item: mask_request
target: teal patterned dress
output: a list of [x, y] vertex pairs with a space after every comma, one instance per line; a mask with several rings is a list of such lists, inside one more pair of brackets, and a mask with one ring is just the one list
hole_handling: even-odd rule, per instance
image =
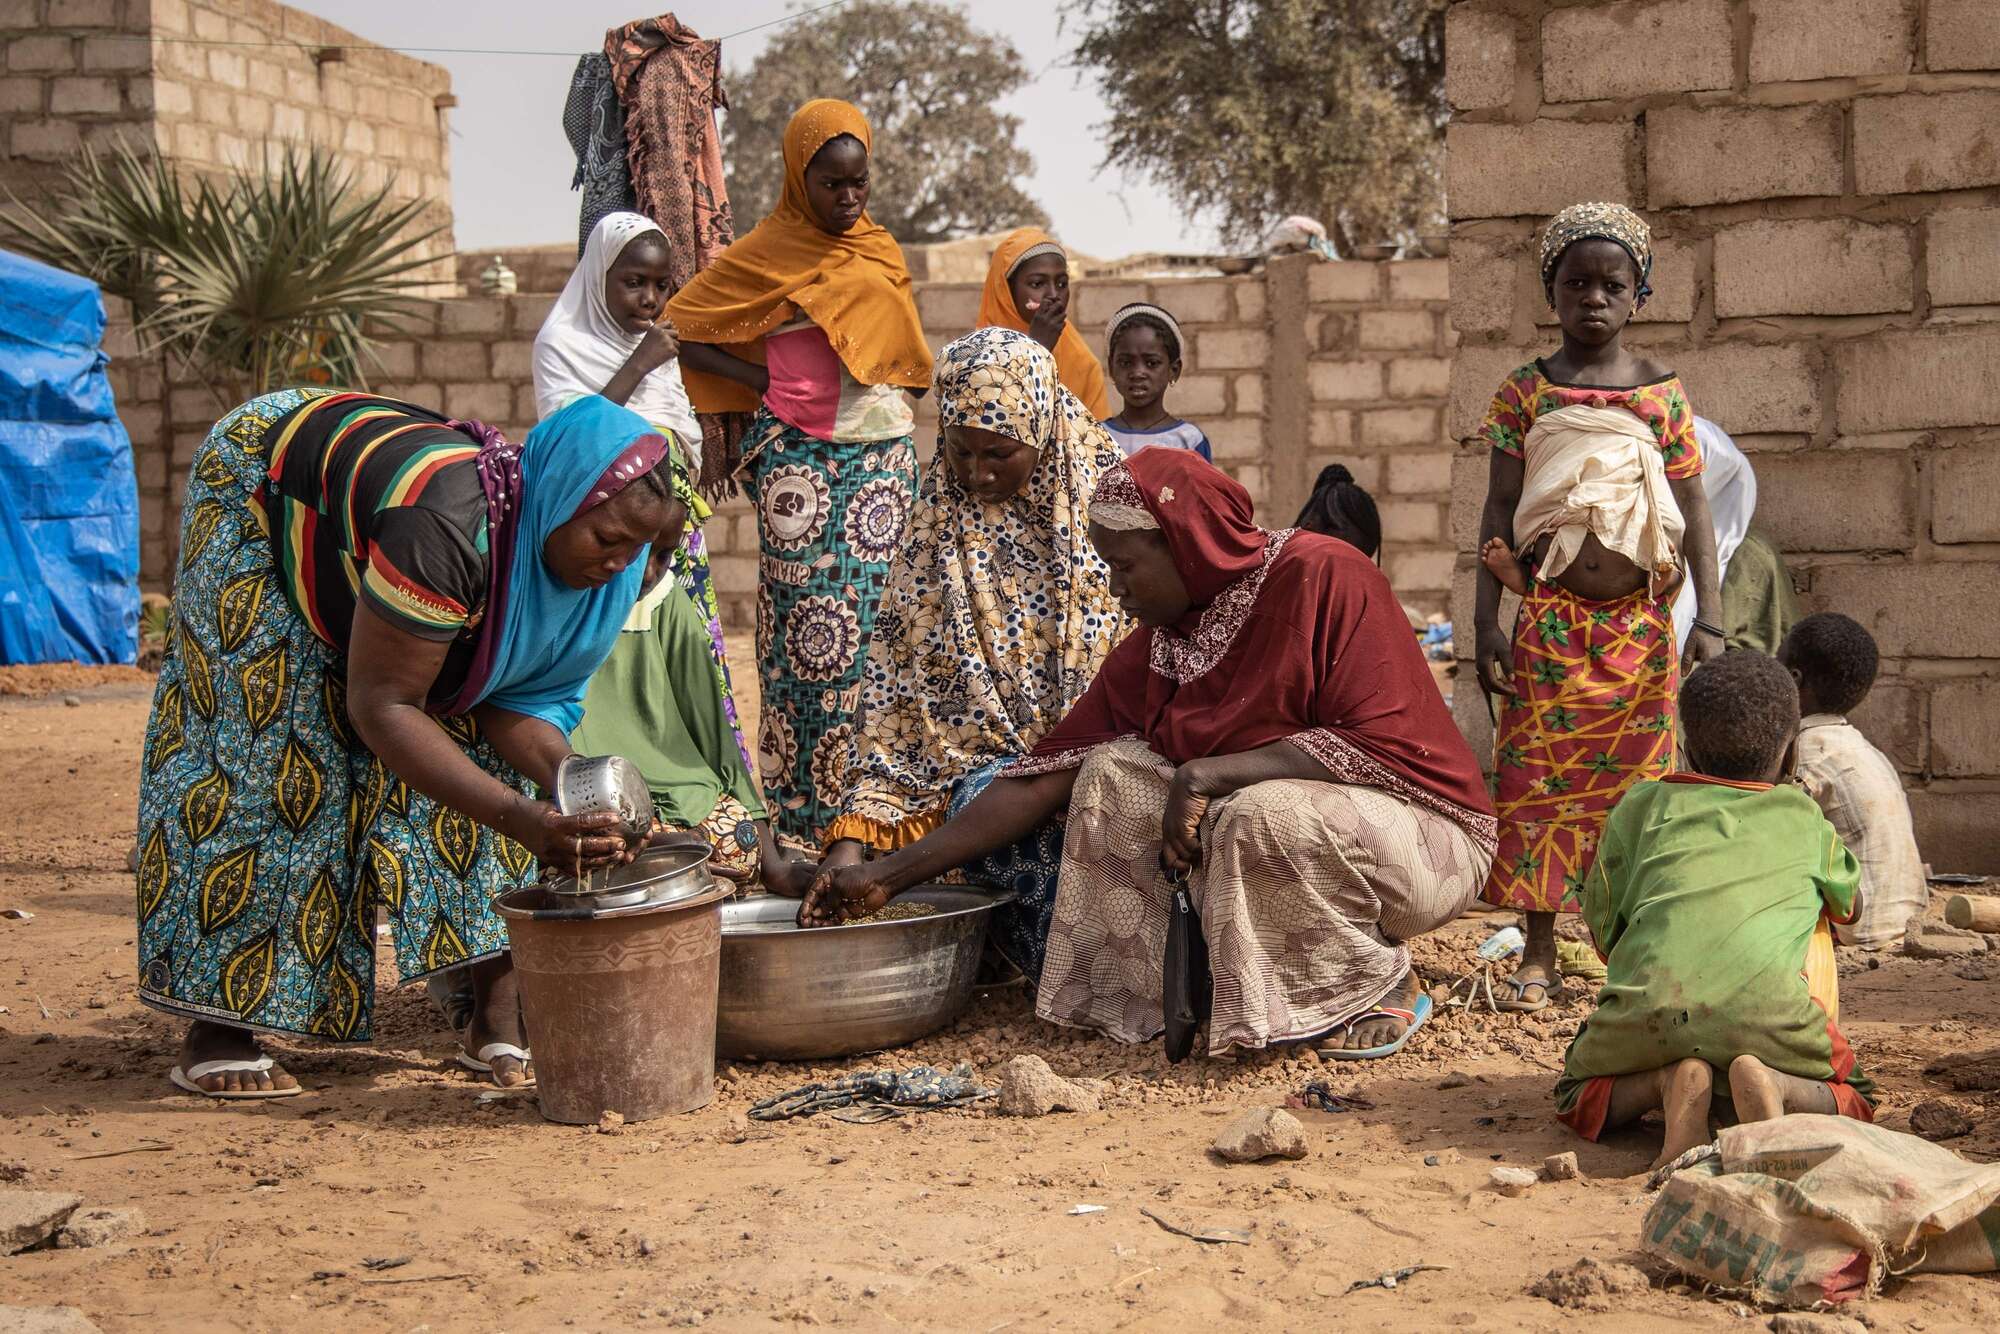
[[[289, 602], [253, 495], [266, 474], [266, 428], [318, 394], [288, 389], [252, 401], [224, 416], [198, 450], [189, 475], [170, 630], [141, 761], [137, 895], [139, 998], [157, 1010], [264, 1031], [359, 1043], [371, 1037], [378, 914], [386, 914], [403, 983], [497, 955], [507, 947], [504, 924], [488, 905], [495, 895], [533, 880], [535, 865], [526, 848], [415, 792], [385, 769], [355, 735], [347, 718], [344, 660]], [[434, 721], [479, 766], [515, 787], [526, 787], [466, 716]]]
[[745, 438], [746, 484], [759, 516], [760, 572], [757, 624], [762, 700], [758, 761], [767, 807], [779, 837], [816, 855], [839, 809], [870, 638], [891, 559], [906, 537], [914, 505], [918, 466], [912, 437], [847, 443], [825, 441], [780, 421], [767, 408], [759, 412]]

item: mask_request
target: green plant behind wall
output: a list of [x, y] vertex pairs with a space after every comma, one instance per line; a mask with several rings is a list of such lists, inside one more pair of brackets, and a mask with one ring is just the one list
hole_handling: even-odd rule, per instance
[[130, 302], [141, 342], [185, 363], [223, 396], [253, 396], [289, 385], [316, 383], [366, 387], [364, 362], [373, 359], [370, 326], [398, 326], [417, 303], [411, 291], [428, 283], [415, 272], [430, 262], [417, 250], [442, 228], [416, 226], [423, 201], [391, 201], [392, 181], [368, 190], [322, 146], [289, 144], [265, 149], [259, 166], [236, 168], [214, 179], [178, 171], [154, 147], [81, 153], [43, 198], [30, 205], [15, 199], [0, 214], [0, 244], [90, 278], [106, 292]]

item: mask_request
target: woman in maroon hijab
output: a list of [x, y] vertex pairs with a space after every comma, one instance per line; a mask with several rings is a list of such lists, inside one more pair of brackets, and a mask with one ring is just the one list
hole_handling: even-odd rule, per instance
[[1343, 1058], [1395, 1051], [1430, 1010], [1402, 942], [1458, 916], [1482, 886], [1496, 841], [1495, 817], [1476, 763], [1450, 716], [1383, 574], [1353, 546], [1306, 532], [1257, 528], [1247, 492], [1218, 469], [1183, 450], [1144, 449], [1105, 475], [1091, 503], [1090, 537], [1111, 568], [1111, 590], [1142, 627], [1120, 645], [1064, 721], [950, 823], [887, 858], [822, 874], [801, 913], [806, 925], [878, 908], [889, 896], [1017, 839], [1067, 805], [1069, 811], [1058, 894], [1037, 1001], [1041, 1018], [1140, 1043], [1163, 1029], [1162, 965], [1172, 875], [1185, 875], [1207, 944], [1214, 988], [1207, 1033], [1209, 1054], [1303, 1040]]

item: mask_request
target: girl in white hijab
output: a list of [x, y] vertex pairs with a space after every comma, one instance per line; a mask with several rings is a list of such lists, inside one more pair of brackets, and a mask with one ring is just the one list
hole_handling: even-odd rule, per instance
[[538, 415], [545, 418], [576, 398], [597, 393], [634, 411], [678, 438], [684, 455], [698, 468], [702, 435], [681, 379], [675, 329], [661, 318], [672, 287], [666, 237], [650, 219], [633, 212], [614, 212], [597, 221], [582, 256], [534, 341], [533, 374]]
[[[652, 220], [633, 212], [612, 212], [595, 223], [581, 257], [536, 337], [532, 367], [538, 413], [545, 417], [579, 397], [596, 394], [626, 406], [679, 442], [685, 472], [699, 473], [701, 433], [682, 381], [675, 329], [663, 316], [672, 285], [667, 238]], [[676, 585], [692, 606], [692, 616], [669, 607], [668, 634], [704, 636], [735, 746], [746, 767], [749, 762], [736, 709], [701, 524], [709, 515], [708, 507], [681, 476], [675, 492], [688, 509], [685, 537], [667, 563], [667, 571], [635, 611], [634, 630], [650, 626], [666, 584]]]

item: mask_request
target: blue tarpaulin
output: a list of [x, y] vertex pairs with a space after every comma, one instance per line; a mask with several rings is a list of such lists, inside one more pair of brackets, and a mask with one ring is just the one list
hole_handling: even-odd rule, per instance
[[130, 663], [137, 657], [139, 530], [137, 488], [130, 442], [115, 412], [102, 346], [106, 319], [101, 296], [93, 282], [0, 250], [0, 663], [63, 661]]

